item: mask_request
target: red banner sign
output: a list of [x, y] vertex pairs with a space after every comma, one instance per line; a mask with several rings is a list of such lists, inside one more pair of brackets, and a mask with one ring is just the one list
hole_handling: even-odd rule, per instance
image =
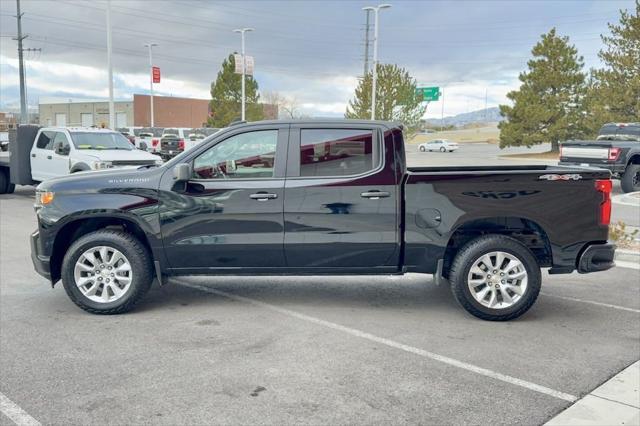
[[152, 69], [152, 78], [153, 83], [160, 83], [161, 79], [161, 77], [160, 68], [158, 67], [153, 66]]

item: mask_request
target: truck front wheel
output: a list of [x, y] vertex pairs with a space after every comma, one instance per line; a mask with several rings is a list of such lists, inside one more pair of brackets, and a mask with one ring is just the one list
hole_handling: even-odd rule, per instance
[[537, 299], [541, 284], [540, 268], [535, 257], [528, 248], [515, 239], [501, 235], [487, 235], [473, 240], [460, 249], [454, 260], [450, 270], [449, 277], [453, 294], [458, 303], [471, 314], [484, 320], [503, 321], [514, 319], [526, 313]]
[[96, 314], [119, 314], [131, 310], [134, 306], [150, 288], [153, 278], [153, 271], [150, 253], [144, 245], [132, 235], [124, 232], [106, 229], [87, 234], [75, 241], [67, 251], [62, 264], [62, 278], [65, 291], [74, 303], [86, 311]]
[[621, 187], [624, 193], [640, 191], [640, 164], [629, 164], [626, 169], [621, 179]]

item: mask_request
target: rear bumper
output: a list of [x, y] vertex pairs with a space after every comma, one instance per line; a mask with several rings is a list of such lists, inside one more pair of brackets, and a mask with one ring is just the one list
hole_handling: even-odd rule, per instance
[[40, 250], [39, 238], [39, 231], [36, 231], [31, 234], [30, 238], [31, 252], [31, 258], [35, 269], [37, 273], [51, 281], [50, 258], [41, 254], [39, 250]]
[[559, 161], [559, 166], [582, 166], [586, 164], [591, 167], [604, 169], [616, 174], [625, 172], [625, 164], [615, 163], [594, 162], [591, 160], [581, 161], [577, 159], [572, 159], [570, 160], [563, 160]]
[[604, 243], [602, 244], [592, 244], [587, 246], [583, 251], [579, 258], [577, 269], [579, 273], [589, 273], [607, 270], [615, 266], [614, 257], [616, 248], [615, 244]]

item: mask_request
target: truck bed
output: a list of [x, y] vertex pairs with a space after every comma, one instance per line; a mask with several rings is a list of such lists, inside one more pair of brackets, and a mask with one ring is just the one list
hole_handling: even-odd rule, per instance
[[429, 269], [435, 269], [437, 260], [443, 258], [446, 248], [454, 234], [463, 226], [472, 232], [490, 232], [492, 228], [511, 228], [524, 229], [532, 235], [543, 235], [550, 245], [539, 249], [553, 253], [546, 266], [573, 268], [578, 251], [592, 241], [607, 241], [607, 226], [600, 226], [598, 212], [603, 196], [595, 189], [596, 179], [610, 179], [610, 172], [602, 169], [571, 166], [517, 165], [513, 166], [408, 167], [404, 180], [405, 212], [404, 216], [406, 245], [405, 262], [410, 270], [416, 265], [423, 265]]

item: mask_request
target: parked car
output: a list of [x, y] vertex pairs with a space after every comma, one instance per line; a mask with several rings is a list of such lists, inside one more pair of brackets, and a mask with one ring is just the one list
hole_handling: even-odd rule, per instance
[[428, 151], [430, 152], [434, 151], [447, 152], [452, 152], [458, 149], [459, 147], [458, 143], [454, 142], [444, 139], [439, 139], [437, 140], [433, 140], [419, 145], [419, 151], [424, 152]]
[[71, 300], [88, 313], [113, 314], [130, 310], [150, 287], [154, 277], [163, 285], [169, 275], [194, 274], [293, 274], [400, 274], [410, 272], [434, 274], [436, 283], [450, 283], [455, 299], [470, 313], [485, 320], [507, 320], [519, 317], [533, 305], [541, 288], [541, 268], [549, 268], [551, 274], [600, 271], [612, 268], [615, 246], [607, 242], [611, 208], [611, 179], [607, 170], [557, 166], [406, 167], [402, 125], [378, 121], [316, 120], [312, 121], [265, 121], [231, 126], [161, 166], [116, 172], [110, 171], [42, 182], [35, 191], [38, 228], [31, 236], [32, 258], [36, 270], [54, 284], [61, 279]]
[[622, 190], [626, 193], [640, 191], [640, 123], [607, 123], [600, 130], [596, 140], [567, 141], [560, 145], [560, 164], [572, 166], [578, 165], [585, 166], [592, 166], [610, 170], [615, 178], [620, 179]]
[[10, 146], [10, 155], [0, 156], [0, 193], [12, 192], [16, 184], [27, 185], [66, 175], [84, 171], [125, 168], [137, 168], [141, 166], [152, 166], [162, 164], [162, 160], [156, 156], [136, 149], [120, 132], [105, 129], [91, 128], [80, 128], [20, 126], [16, 143]]
[[136, 140], [135, 136], [126, 131], [120, 131], [120, 133], [127, 138], [127, 139], [135, 148], [136, 144]]

